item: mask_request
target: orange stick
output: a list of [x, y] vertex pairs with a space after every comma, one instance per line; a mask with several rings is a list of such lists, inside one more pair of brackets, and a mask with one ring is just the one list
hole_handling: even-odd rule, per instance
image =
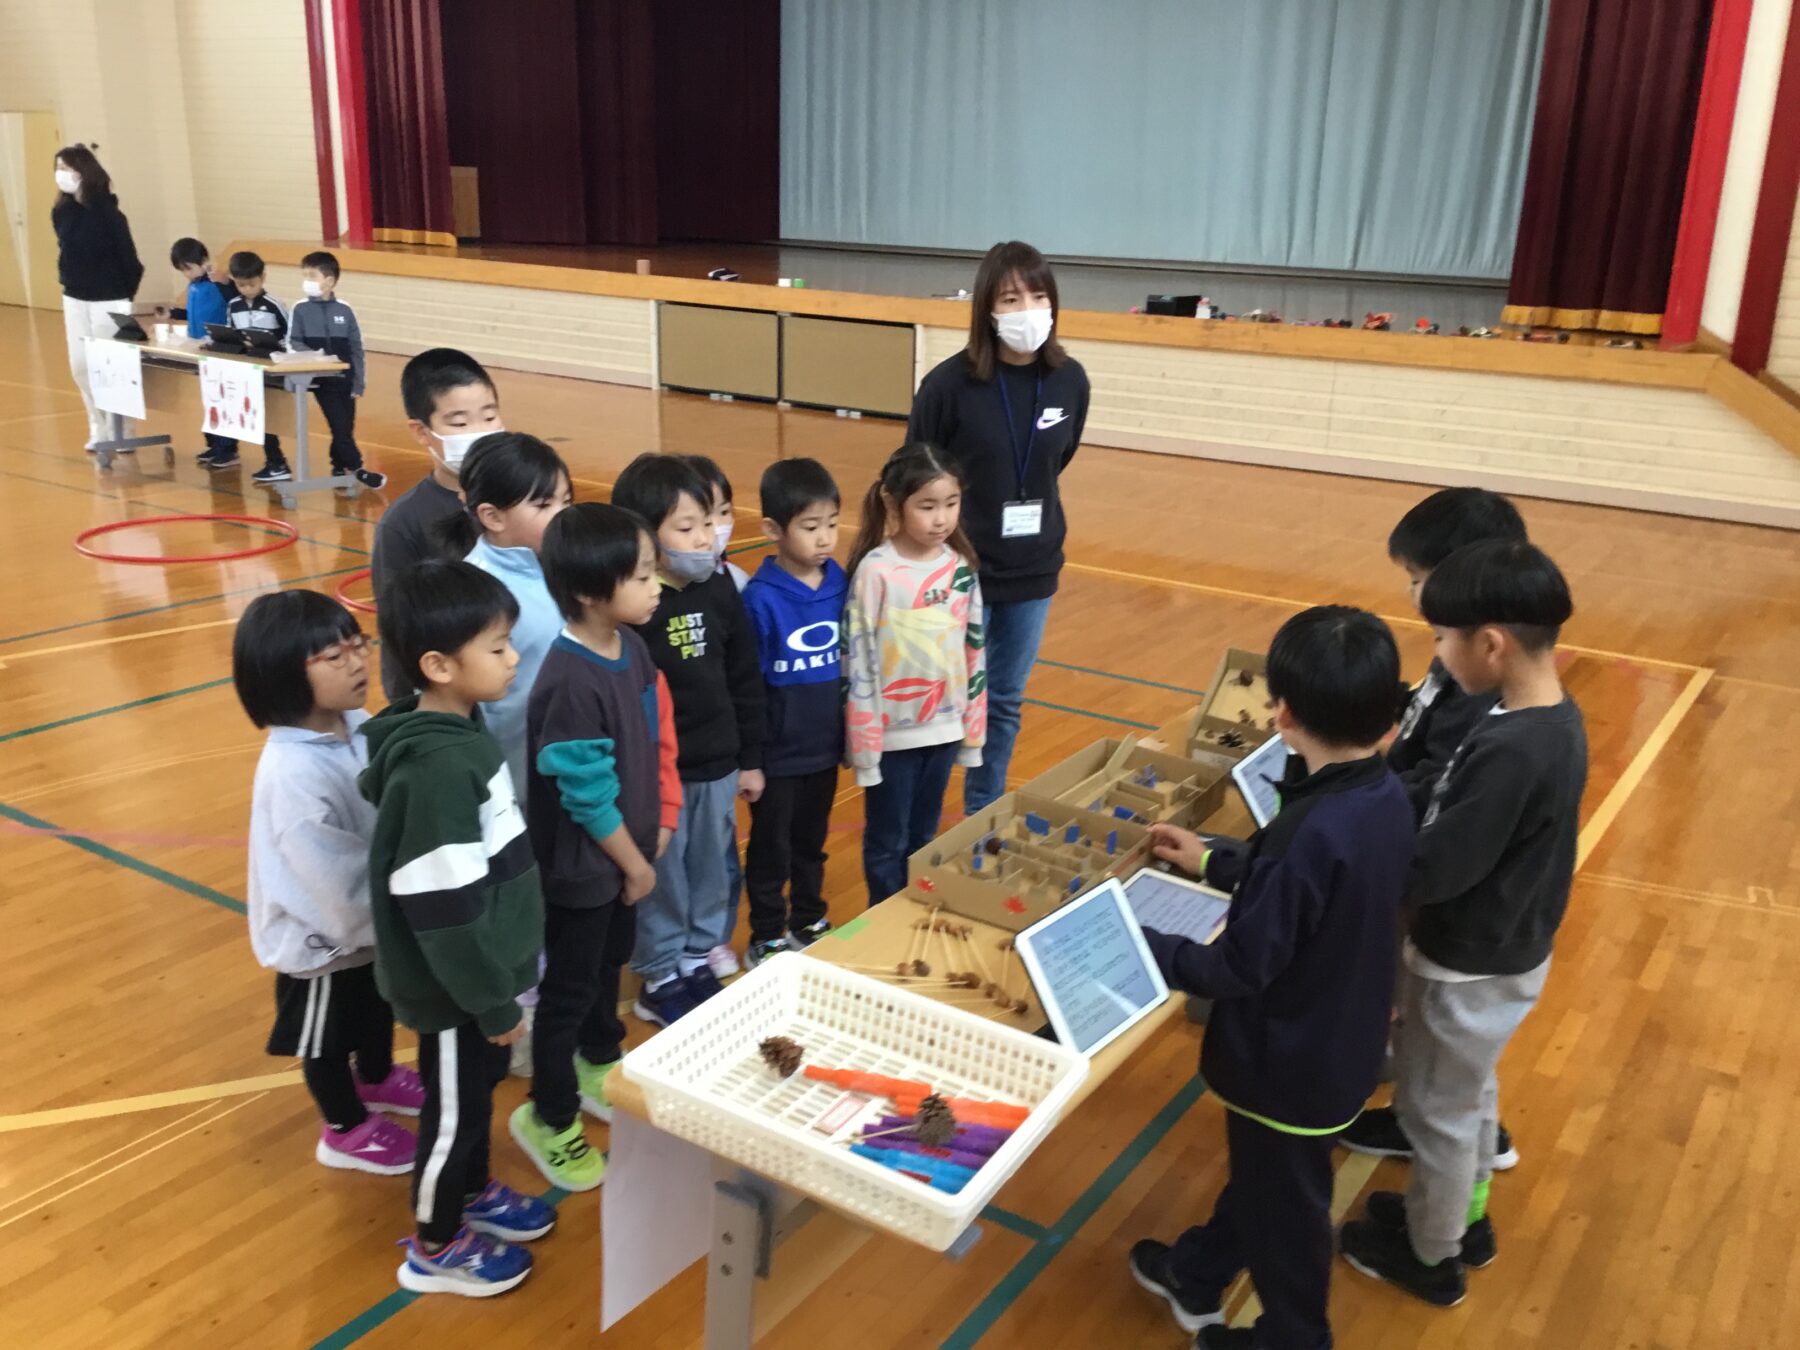
[[808, 1064], [803, 1070], [806, 1077], [833, 1084], [849, 1091], [865, 1092], [892, 1098], [910, 1097], [919, 1100], [932, 1092], [931, 1086], [925, 1083], [848, 1069], [834, 1069]]
[[[959, 1121], [994, 1125], [1014, 1129], [1025, 1122], [1030, 1108], [1018, 1105], [949, 1097], [948, 1103]], [[925, 1094], [915, 1093], [894, 1098], [905, 1109], [905, 1113], [916, 1114], [916, 1109]]]

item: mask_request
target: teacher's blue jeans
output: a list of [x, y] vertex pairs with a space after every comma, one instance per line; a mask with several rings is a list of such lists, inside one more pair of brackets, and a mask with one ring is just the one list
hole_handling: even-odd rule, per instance
[[1036, 600], [1000, 603], [984, 606], [983, 619], [985, 638], [988, 710], [986, 739], [980, 768], [968, 771], [965, 777], [965, 815], [975, 813], [1005, 793], [1007, 773], [1021, 721], [1023, 699], [1028, 677], [1035, 663], [1051, 603], [1048, 597]]

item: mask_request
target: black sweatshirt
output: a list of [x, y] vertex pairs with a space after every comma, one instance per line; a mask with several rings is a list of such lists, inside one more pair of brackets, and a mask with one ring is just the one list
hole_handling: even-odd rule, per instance
[[[907, 428], [907, 439], [927, 441], [944, 449], [962, 465], [966, 478], [961, 520], [978, 554], [983, 600], [989, 604], [1044, 599], [1056, 593], [1067, 527], [1057, 480], [1078, 449], [1089, 404], [1089, 383], [1082, 365], [1070, 358], [1052, 370], [1037, 360], [1027, 367], [998, 362], [996, 380], [976, 382], [967, 354], [960, 352], [942, 362], [926, 376], [915, 397]], [[1016, 501], [1042, 502], [1041, 532], [1033, 536], [1002, 538], [1003, 504]], [[1019, 480], [1016, 458], [1030, 437], [1031, 445], [1024, 483]], [[1010, 402], [1011, 426], [1005, 415]]]
[[[448, 521], [463, 514], [463, 504], [457, 493], [444, 487], [430, 473], [392, 502], [377, 521], [371, 563], [371, 584], [379, 605], [382, 592], [393, 577], [423, 561], [442, 557], [445, 551], [439, 541], [439, 533]], [[414, 693], [414, 676], [402, 670], [386, 644], [381, 645], [381, 682], [390, 702], [396, 702]]]
[[1397, 736], [1388, 751], [1388, 761], [1406, 787], [1417, 817], [1423, 819], [1436, 781], [1472, 727], [1496, 705], [1497, 695], [1466, 695], [1440, 662], [1434, 658], [1425, 677], [1409, 699]]
[[1580, 802], [1586, 783], [1588, 755], [1583, 718], [1567, 694], [1557, 706], [1492, 712], [1477, 723], [1439, 779], [1420, 830], [1408, 892], [1412, 942], [1427, 959], [1453, 971], [1474, 975], [1520, 974], [1534, 969], [1548, 958], [1569, 897], [1576, 857]]
[[667, 682], [674, 705], [679, 774], [682, 782], [713, 782], [737, 770], [761, 770], [764, 740], [764, 692], [756, 636], [731, 575], [717, 571], [703, 581], [677, 588], [664, 582], [658, 607], [649, 622], [635, 628]]
[[1220, 885], [1228, 865], [1237, 883], [1223, 932], [1210, 946], [1146, 929], [1151, 950], [1172, 987], [1214, 999], [1203, 1041], [1200, 1069], [1209, 1087], [1228, 1107], [1290, 1132], [1338, 1130], [1355, 1118], [1378, 1081], [1389, 1029], [1402, 900], [1414, 838], [1413, 816], [1403, 788], [1379, 755], [1305, 774], [1304, 762], [1294, 757], [1281, 787], [1282, 809], [1243, 851], [1220, 849], [1209, 862], [1207, 880]]
[[87, 302], [133, 299], [145, 271], [138, 257], [126, 217], [119, 211], [116, 196], [110, 194], [91, 207], [70, 196], [62, 196], [52, 208], [52, 220], [59, 247], [58, 276], [65, 296]]

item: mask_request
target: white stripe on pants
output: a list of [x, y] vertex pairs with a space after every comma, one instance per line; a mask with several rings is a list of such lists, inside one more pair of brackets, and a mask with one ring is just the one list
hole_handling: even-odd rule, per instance
[[1405, 1203], [1410, 1241], [1419, 1260], [1432, 1265], [1459, 1253], [1475, 1185], [1492, 1174], [1498, 1122], [1497, 1063], [1508, 1041], [1539, 998], [1549, 967], [1549, 961], [1523, 974], [1454, 981], [1427, 979], [1408, 969], [1402, 972], [1400, 1020], [1395, 1036], [1395, 1110], [1414, 1153]]
[[[89, 425], [89, 441], [107, 438], [111, 415], [98, 411], [93, 402], [88, 372], [85, 338], [113, 338], [118, 328], [109, 315], [114, 312], [129, 313], [132, 307], [131, 299], [92, 302], [77, 300], [64, 295], [63, 304], [70, 370], [85, 407]], [[131, 435], [128, 422], [125, 435]]]
[[436, 1032], [438, 1053], [437, 1078], [440, 1107], [433, 1146], [420, 1178], [416, 1219], [425, 1225], [433, 1220], [436, 1191], [445, 1165], [456, 1139], [459, 1126], [458, 1065], [457, 1029]]
[[327, 973], [316, 978], [309, 983], [307, 1004], [303, 1017], [303, 1024], [296, 1055], [301, 1059], [319, 1057], [329, 1009], [332, 975]]

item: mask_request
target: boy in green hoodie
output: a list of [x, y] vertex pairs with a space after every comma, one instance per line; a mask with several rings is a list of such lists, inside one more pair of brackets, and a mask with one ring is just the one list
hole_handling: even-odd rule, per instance
[[508, 1047], [524, 1033], [516, 998], [534, 984], [543, 937], [543, 902], [526, 828], [500, 746], [482, 728], [477, 705], [504, 695], [519, 661], [509, 642], [518, 604], [502, 582], [464, 562], [427, 562], [397, 575], [383, 594], [379, 620], [382, 641], [423, 693], [393, 705], [363, 725], [370, 760], [358, 784], [377, 811], [369, 861], [377, 982], [399, 1020], [419, 1033], [419, 1072], [426, 1088], [412, 1188], [417, 1234], [401, 1242], [408, 1255], [396, 1273], [402, 1289], [485, 1297], [511, 1290], [530, 1272], [531, 1254], [515, 1244], [545, 1235], [556, 1222], [553, 1208], [493, 1181], [488, 1169], [492, 1090], [508, 1070]]

